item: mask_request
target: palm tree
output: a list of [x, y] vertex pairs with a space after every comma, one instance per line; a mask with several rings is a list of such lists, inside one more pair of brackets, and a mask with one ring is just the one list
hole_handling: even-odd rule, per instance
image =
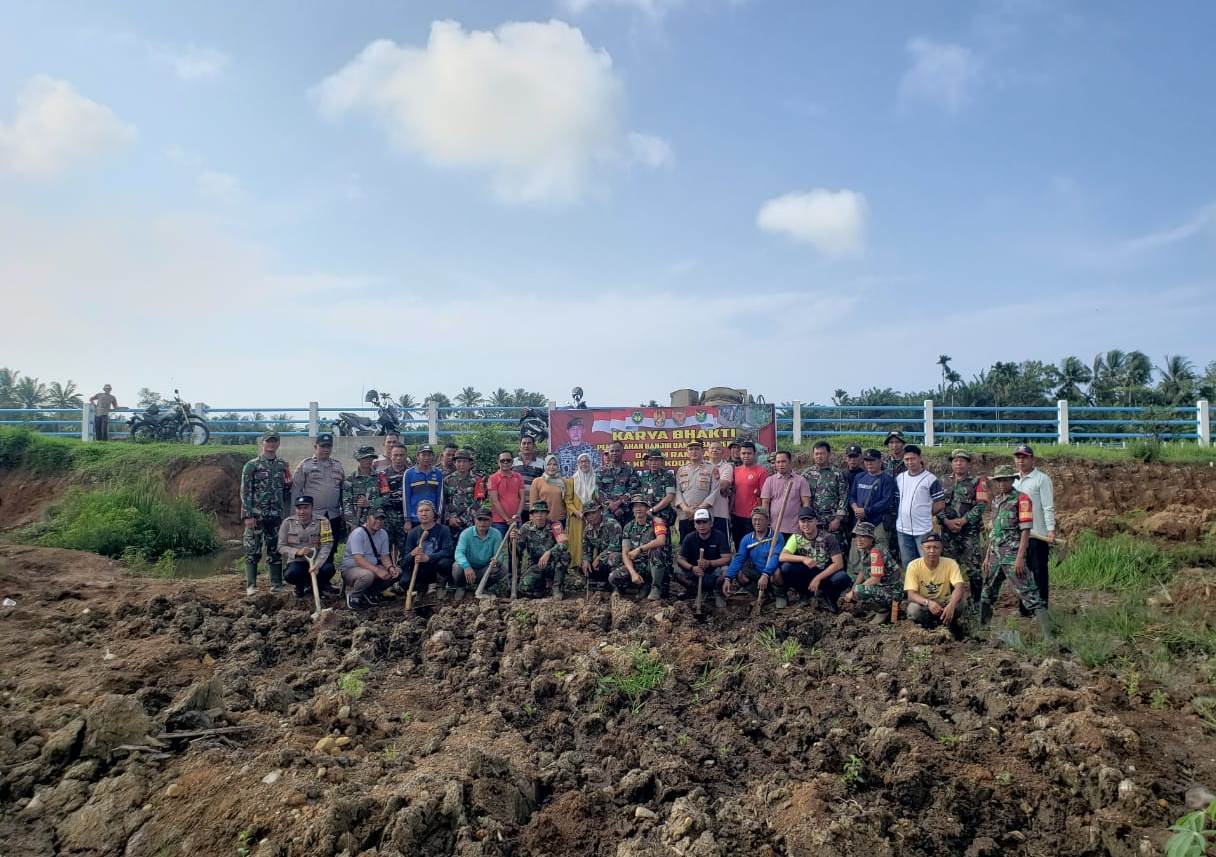
[[513, 403], [511, 394], [506, 389], [499, 387], [490, 395], [489, 404], [494, 407], [510, 407]]
[[1131, 404], [1136, 394], [1142, 395], [1146, 390], [1151, 380], [1153, 367], [1150, 358], [1141, 351], [1135, 350], [1127, 354], [1127, 363], [1123, 378], [1123, 387], [1126, 403]]
[[451, 401], [447, 395], [441, 392], [437, 392], [428, 395], [424, 401], [424, 403], [435, 402], [438, 407], [443, 408], [451, 408]]
[[942, 378], [941, 391], [944, 394], [947, 384], [948, 374], [952, 371], [949, 365], [949, 361], [953, 359], [949, 355], [939, 355], [937, 364], [941, 369]]
[[1193, 364], [1190, 360], [1180, 355], [1166, 355], [1164, 365], [1155, 367], [1161, 378], [1158, 389], [1166, 403], [1175, 405], [1184, 404], [1192, 398], [1198, 377]]
[[13, 392], [18, 407], [30, 409], [38, 408], [47, 402], [47, 387], [36, 378], [27, 376], [21, 378], [15, 386]]
[[414, 410], [418, 409], [419, 405], [411, 394], [406, 393], [399, 395], [397, 401], [401, 409], [401, 415], [403, 419], [412, 419]]
[[1055, 398], [1075, 402], [1081, 402], [1089, 400], [1089, 396], [1081, 389], [1081, 385], [1088, 384], [1093, 380], [1094, 376], [1090, 369], [1076, 356], [1069, 356], [1062, 359], [1057, 370], [1058, 387], [1055, 392]]
[[55, 382], [50, 384], [47, 393], [47, 404], [55, 408], [65, 410], [83, 407], [83, 398], [73, 381], [69, 380], [65, 385]]
[[459, 405], [467, 408], [471, 408], [483, 403], [484, 397], [481, 393], [477, 391], [471, 386], [466, 386], [456, 395], [455, 400]]
[[0, 367], [0, 407], [16, 407], [16, 402], [14, 389], [20, 376], [20, 372], [6, 367]]

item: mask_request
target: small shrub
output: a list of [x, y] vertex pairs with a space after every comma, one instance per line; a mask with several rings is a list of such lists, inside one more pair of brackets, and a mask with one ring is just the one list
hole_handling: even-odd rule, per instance
[[497, 454], [504, 449], [511, 450], [516, 448], [519, 442], [518, 430], [498, 429], [487, 426], [457, 436], [456, 441], [461, 447], [473, 450], [475, 461], [475, 468], [486, 473], [494, 473], [497, 469]]
[[344, 695], [353, 700], [361, 698], [366, 688], [364, 678], [370, 671], [368, 667], [359, 667], [349, 672], [341, 674], [338, 679], [338, 688]]
[[663, 682], [668, 668], [657, 658], [639, 646], [631, 650], [630, 655], [631, 664], [627, 671], [617, 671], [599, 679], [599, 690], [601, 694], [618, 694], [626, 699], [635, 714], [639, 712], [649, 694]]
[[1204, 810], [1198, 810], [1182, 816], [1169, 828], [1173, 833], [1166, 845], [1166, 857], [1204, 857], [1209, 846], [1216, 843], [1216, 800]]
[[1150, 698], [1150, 706], [1153, 710], [1160, 711], [1167, 709], [1169, 705], [1168, 696], [1163, 689], [1158, 688], [1153, 691]]
[[850, 755], [849, 759], [845, 763], [841, 777], [842, 781], [848, 786], [853, 786], [860, 785], [863, 781], [864, 777], [862, 760], [856, 755]]

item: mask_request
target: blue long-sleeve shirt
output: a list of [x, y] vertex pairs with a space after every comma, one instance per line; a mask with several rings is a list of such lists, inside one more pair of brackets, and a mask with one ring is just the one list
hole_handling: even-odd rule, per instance
[[759, 570], [762, 574], [771, 575], [778, 566], [781, 547], [779, 543], [776, 548], [771, 548], [774, 534], [771, 528], [765, 537], [757, 537], [755, 532], [749, 532], [742, 538], [739, 547], [726, 571], [727, 579], [734, 580], [746, 561], [750, 560], [753, 568]]
[[885, 472], [875, 475], [865, 472], [855, 478], [849, 496], [850, 505], [855, 504], [863, 508], [866, 521], [876, 525], [893, 522], [898, 500], [895, 481], [891, 475]]
[[455, 561], [462, 569], [469, 568], [479, 569], [488, 565], [494, 557], [502, 543], [503, 537], [499, 531], [492, 527], [488, 530], [485, 538], [478, 537], [476, 526], [466, 528], [462, 531], [457, 541], [455, 551]]
[[417, 507], [422, 500], [431, 500], [438, 518], [442, 510], [442, 472], [435, 466], [425, 473], [416, 467], [411, 467], [406, 472], [402, 480], [402, 493], [404, 514], [413, 523], [418, 524]]

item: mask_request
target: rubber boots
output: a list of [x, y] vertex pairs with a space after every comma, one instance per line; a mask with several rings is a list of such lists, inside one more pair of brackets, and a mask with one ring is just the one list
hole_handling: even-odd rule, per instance
[[1034, 611], [1034, 616], [1040, 632], [1042, 639], [1049, 642], [1054, 641], [1049, 614], [1045, 607], [1041, 607]]

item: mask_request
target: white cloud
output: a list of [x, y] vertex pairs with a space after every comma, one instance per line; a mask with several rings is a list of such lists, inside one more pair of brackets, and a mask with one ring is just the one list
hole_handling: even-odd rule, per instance
[[132, 143], [136, 137], [135, 127], [122, 121], [107, 107], [81, 95], [67, 82], [40, 75], [30, 79], [18, 95], [15, 115], [11, 123], [0, 122], [0, 172], [35, 178], [53, 177]]
[[868, 206], [863, 194], [850, 190], [815, 189], [808, 191], [796, 191], [768, 200], [762, 204], [757, 215], [757, 226], [766, 231], [787, 236], [793, 240], [811, 244], [823, 255], [834, 258], [859, 255], [863, 250]]
[[631, 132], [628, 136], [628, 143], [632, 156], [633, 161], [652, 168], [657, 168], [671, 165], [674, 159], [670, 144], [662, 138], [636, 132]]
[[973, 96], [975, 88], [980, 81], [983, 62], [971, 49], [958, 44], [938, 42], [922, 37], [916, 37], [908, 41], [906, 48], [911, 58], [911, 65], [900, 80], [899, 95], [901, 103], [906, 105], [915, 102], [924, 102], [953, 113], [962, 109]]
[[1117, 253], [1124, 256], [1141, 254], [1182, 242], [1206, 233], [1216, 236], [1216, 203], [1210, 203], [1199, 210], [1184, 222], [1176, 226], [1143, 235], [1123, 242], [1117, 247]]
[[595, 7], [612, 7], [623, 8], [638, 12], [653, 18], [661, 17], [670, 11], [684, 5], [684, 0], [562, 0], [561, 5], [568, 13], [576, 15], [582, 14]]
[[230, 63], [230, 57], [224, 52], [210, 48], [203, 48], [191, 45], [181, 48], [152, 45], [149, 49], [154, 60], [171, 68], [176, 76], [183, 80], [192, 81], [215, 78], [222, 74]]
[[[572, 202], [584, 192], [598, 166], [624, 163], [637, 154], [622, 127], [624, 91], [606, 51], [592, 49], [579, 30], [559, 21], [504, 24], [494, 31], [465, 31], [457, 21], [434, 21], [426, 47], [401, 46], [385, 39], [372, 42], [350, 63], [321, 82], [314, 91], [321, 112], [331, 119], [357, 112], [367, 114], [385, 126], [393, 143], [438, 165], [487, 171], [498, 198], [512, 203]], [[643, 153], [661, 161], [671, 154], [653, 137]]]

